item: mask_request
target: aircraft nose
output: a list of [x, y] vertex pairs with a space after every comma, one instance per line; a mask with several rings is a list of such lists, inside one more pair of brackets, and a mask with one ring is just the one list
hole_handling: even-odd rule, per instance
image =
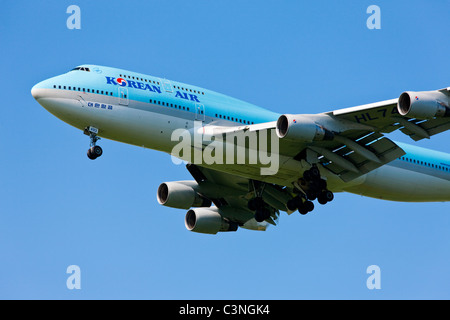
[[43, 82], [40, 82], [32, 87], [31, 91], [31, 95], [37, 100], [42, 97], [43, 90], [41, 84]]
[[34, 98], [37, 99], [37, 96], [38, 92], [36, 86], [33, 86], [31, 90], [31, 93]]

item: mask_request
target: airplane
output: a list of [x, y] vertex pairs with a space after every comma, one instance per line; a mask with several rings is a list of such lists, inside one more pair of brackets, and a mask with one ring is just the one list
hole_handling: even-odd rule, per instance
[[[37, 83], [31, 90], [32, 96], [50, 113], [88, 135], [91, 143], [86, 156], [93, 161], [103, 155], [103, 149], [97, 144], [100, 137], [168, 153], [185, 163], [194, 180], [162, 182], [157, 190], [157, 200], [161, 205], [186, 210], [185, 225], [189, 231], [208, 234], [246, 229], [265, 231], [269, 225], [277, 225], [281, 212], [307, 214], [315, 209], [315, 200], [322, 206], [332, 201], [336, 193], [346, 192], [384, 200], [407, 202], [450, 202], [450, 154], [390, 140], [386, 135], [397, 130], [417, 142], [450, 129], [450, 87], [429, 91], [406, 91], [394, 99], [316, 114], [282, 114], [203, 88], [167, 79], [110, 67], [84, 64], [65, 73]], [[217, 161], [193, 161], [193, 155], [206, 155], [208, 151]], [[228, 156], [220, 153], [221, 147], [226, 151], [234, 151], [228, 162], [222, 160]], [[182, 141], [187, 142], [188, 147], [175, 154], [174, 149], [179, 148]], [[268, 168], [268, 154], [275, 168], [263, 174], [263, 170]], [[244, 150], [242, 159], [238, 159], [238, 150]], [[216, 148], [210, 149], [213, 140]]]

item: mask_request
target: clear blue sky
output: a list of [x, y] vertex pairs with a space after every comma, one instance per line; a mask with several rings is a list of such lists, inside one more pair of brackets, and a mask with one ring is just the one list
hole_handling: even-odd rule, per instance
[[[191, 233], [184, 228], [184, 211], [158, 206], [155, 191], [161, 182], [192, 179], [184, 166], [175, 166], [168, 155], [107, 140], [100, 141], [104, 151], [103, 157], [91, 162], [85, 154], [90, 141], [82, 133], [52, 116], [31, 97], [30, 90], [35, 83], [85, 63], [117, 67], [198, 85], [283, 113], [315, 113], [394, 98], [405, 90], [430, 90], [450, 86], [448, 61], [449, 1], [106, 1], [58, 1], [5, 1], [0, 12], [2, 112], [0, 121], [0, 298], [40, 299], [383, 299], [450, 298], [450, 203], [413, 204], [386, 202], [349, 194], [337, 194], [333, 202], [306, 216], [281, 214], [280, 225], [263, 232], [243, 230], [213, 236]], [[66, 7], [76, 3], [81, 9], [81, 30], [66, 29]], [[381, 7], [381, 30], [368, 30], [366, 8], [373, 3]], [[448, 131], [418, 145], [450, 153]], [[68, 290], [66, 269], [70, 264], [81, 267], [81, 290]], [[366, 268], [377, 264], [381, 269], [381, 290], [368, 290]], [[407, 137], [392, 135], [395, 140], [409, 142]]]

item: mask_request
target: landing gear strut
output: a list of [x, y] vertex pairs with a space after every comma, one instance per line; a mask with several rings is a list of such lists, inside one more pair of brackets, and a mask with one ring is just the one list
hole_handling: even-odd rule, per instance
[[255, 217], [256, 222], [261, 222], [269, 218], [270, 218], [271, 214], [270, 210], [266, 207], [265, 203], [262, 197], [262, 192], [263, 194], [265, 184], [260, 184], [256, 181], [251, 180], [253, 181], [251, 181], [253, 190], [254, 190], [255, 196], [254, 198], [249, 200], [248, 203], [248, 207], [250, 210], [255, 212], [254, 218]]
[[298, 209], [299, 213], [303, 215], [314, 210], [314, 205], [313, 201], [317, 199], [320, 204], [324, 205], [334, 199], [334, 194], [327, 189], [327, 185], [326, 181], [321, 178], [319, 168], [314, 164], [310, 169], [304, 172], [303, 179], [305, 183], [305, 189], [299, 186], [297, 187], [301, 193], [287, 202], [287, 208], [292, 211]]
[[84, 133], [90, 137], [90, 147], [87, 152], [87, 155], [89, 159], [94, 160], [99, 157], [103, 154], [102, 148], [101, 147], [96, 145], [96, 142], [101, 138], [97, 136], [98, 130], [99, 129], [92, 127], [89, 127], [85, 128]]

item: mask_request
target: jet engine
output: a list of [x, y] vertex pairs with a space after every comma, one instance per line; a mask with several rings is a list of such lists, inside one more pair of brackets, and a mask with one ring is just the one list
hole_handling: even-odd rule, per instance
[[279, 117], [276, 124], [276, 132], [279, 138], [284, 138], [301, 141], [309, 142], [313, 141], [328, 140], [332, 140], [334, 136], [332, 132], [319, 125], [304, 115], [296, 115], [286, 114]]
[[157, 199], [160, 204], [166, 206], [174, 208], [183, 209], [189, 209], [192, 207], [211, 207], [211, 201], [200, 195], [196, 190], [198, 184], [194, 181], [176, 181], [174, 182], [165, 182], [161, 184], [158, 188], [157, 193]]
[[441, 91], [434, 91], [414, 92], [408, 91], [402, 93], [398, 99], [397, 108], [400, 115], [423, 120], [431, 119], [437, 117], [450, 117], [450, 96]]
[[238, 228], [238, 224], [229, 221], [224, 219], [219, 213], [217, 208], [196, 208], [188, 211], [185, 217], [185, 224], [186, 228], [190, 231], [201, 233], [212, 234], [217, 234], [218, 232], [231, 231], [236, 231]]

